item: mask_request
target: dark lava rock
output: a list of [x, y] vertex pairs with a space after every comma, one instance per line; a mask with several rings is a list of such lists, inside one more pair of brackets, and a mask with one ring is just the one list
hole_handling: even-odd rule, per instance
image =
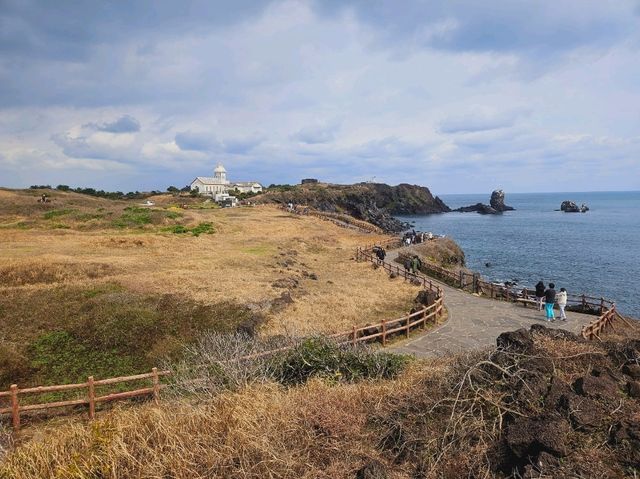
[[423, 290], [419, 292], [414, 301], [415, 302], [421, 305], [428, 306], [434, 304], [437, 299], [437, 293], [430, 291]]
[[564, 404], [572, 425], [574, 429], [585, 432], [593, 431], [599, 428], [602, 424], [603, 419], [608, 411], [601, 405], [592, 399], [580, 397], [575, 395], [568, 395]]
[[636, 399], [640, 398], [640, 382], [636, 381], [629, 381], [627, 384], [627, 392], [629, 396]]
[[476, 204], [464, 207], [460, 207], [452, 211], [465, 213], [468, 212], [476, 212], [480, 214], [499, 214], [500, 212], [496, 210], [492, 207], [488, 205], [481, 203], [476, 203]]
[[609, 441], [625, 452], [627, 462], [633, 467], [640, 467], [640, 422], [637, 420], [630, 419], [632, 420], [624, 420], [614, 425], [611, 430]]
[[271, 306], [271, 311], [275, 312], [281, 311], [291, 304], [295, 302], [288, 291], [282, 293], [279, 297], [272, 301]]
[[501, 190], [496, 190], [492, 192], [490, 200], [490, 206], [482, 203], [477, 203], [473, 205], [463, 207], [453, 210], [457, 212], [476, 212], [480, 214], [500, 214], [505, 211], [510, 211], [515, 209], [504, 204], [504, 192]]
[[389, 477], [385, 466], [380, 462], [376, 460], [371, 460], [357, 471], [355, 475], [356, 479], [386, 479]]
[[561, 205], [560, 210], [564, 212], [571, 213], [576, 213], [581, 212], [583, 213], [589, 210], [588, 206], [584, 205], [578, 206], [575, 202], [566, 200], [561, 203]]
[[297, 279], [293, 278], [282, 278], [273, 282], [271, 286], [275, 288], [288, 289], [290, 289], [297, 288], [299, 283]]
[[505, 205], [504, 199], [505, 195], [503, 190], [494, 190], [491, 195], [490, 206], [495, 210], [499, 212], [515, 210], [513, 209], [515, 208]]
[[506, 444], [518, 463], [522, 465], [537, 460], [543, 451], [558, 457], [567, 456], [566, 439], [571, 430], [568, 422], [562, 418], [550, 416], [541, 416], [534, 418], [519, 417], [507, 428], [505, 436]]
[[568, 331], [563, 329], [553, 328], [549, 328], [541, 324], [535, 324], [530, 327], [530, 332], [554, 339], [558, 339], [570, 341], [575, 342], [584, 342], [585, 340], [577, 335]]
[[520, 329], [518, 330], [509, 332], [505, 332], [499, 335], [496, 341], [498, 348], [511, 351], [526, 352], [531, 351], [534, 346], [533, 340], [530, 333], [525, 329]]
[[635, 380], [639, 380], [640, 378], [640, 365], [636, 364], [625, 364], [622, 369], [622, 373], [634, 379]]
[[607, 374], [592, 374], [597, 371], [593, 371], [591, 375], [580, 377], [573, 384], [573, 389], [579, 394], [583, 396], [595, 398], [614, 398], [618, 396], [619, 390], [618, 384]]

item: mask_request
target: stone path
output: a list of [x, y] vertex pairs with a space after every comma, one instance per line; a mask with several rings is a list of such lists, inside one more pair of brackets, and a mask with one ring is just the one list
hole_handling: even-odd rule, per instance
[[[445, 305], [448, 312], [447, 322], [419, 336], [414, 337], [390, 347], [392, 351], [423, 357], [433, 356], [493, 346], [498, 335], [503, 332], [523, 328], [528, 328], [533, 324], [542, 324], [549, 327], [562, 328], [579, 334], [584, 326], [594, 319], [594, 316], [577, 313], [567, 312], [567, 322], [557, 320], [551, 324], [544, 320], [544, 312], [530, 306], [526, 308], [520, 304], [504, 302], [476, 296], [454, 288], [434, 280], [443, 288], [445, 296]], [[399, 250], [388, 251], [385, 260], [393, 264], [398, 255]]]

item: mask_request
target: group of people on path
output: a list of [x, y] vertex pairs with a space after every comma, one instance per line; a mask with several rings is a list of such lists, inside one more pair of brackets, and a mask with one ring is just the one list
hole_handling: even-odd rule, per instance
[[405, 233], [402, 240], [404, 245], [408, 246], [412, 244], [417, 244], [425, 242], [425, 241], [434, 239], [434, 234], [430, 232], [424, 233], [426, 232], [416, 232], [414, 229], [410, 232]]
[[566, 321], [565, 309], [567, 304], [567, 292], [565, 288], [560, 288], [560, 292], [555, 292], [555, 283], [549, 283], [548, 289], [541, 279], [536, 285], [535, 288], [536, 301], [538, 306], [538, 310], [541, 311], [543, 306], [543, 299], [544, 302], [546, 321], [551, 322], [555, 321], [554, 304], [558, 305], [560, 312], [559, 320]]

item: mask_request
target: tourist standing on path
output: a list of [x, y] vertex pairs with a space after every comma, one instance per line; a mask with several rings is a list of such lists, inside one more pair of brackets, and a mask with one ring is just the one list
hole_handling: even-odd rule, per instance
[[567, 321], [566, 320], [565, 308], [567, 304], [567, 293], [565, 288], [560, 288], [560, 292], [557, 294], [556, 299], [558, 305], [560, 310], [560, 317], [559, 319], [563, 321]]
[[554, 320], [554, 305], [556, 297], [555, 284], [550, 282], [549, 287], [545, 292], [545, 302], [546, 320], [550, 322]]
[[541, 279], [535, 286], [535, 290], [536, 300], [538, 306], [538, 310], [541, 311], [542, 309], [543, 298], [545, 297], [545, 290], [546, 288], [544, 283], [543, 283]]

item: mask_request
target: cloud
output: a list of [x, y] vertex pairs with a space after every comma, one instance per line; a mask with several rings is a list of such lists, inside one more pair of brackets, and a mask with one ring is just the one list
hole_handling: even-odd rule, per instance
[[194, 151], [207, 152], [216, 150], [220, 148], [220, 144], [212, 134], [207, 132], [201, 132], [183, 131], [185, 132], [180, 132], [175, 135], [175, 143], [182, 151]]
[[439, 131], [446, 134], [459, 133], [469, 133], [496, 130], [514, 126], [518, 118], [528, 112], [521, 110], [515, 110], [499, 112], [484, 108], [471, 108], [463, 114], [448, 117], [439, 122]]
[[90, 124], [90, 126], [94, 127], [96, 130], [105, 132], [114, 133], [129, 133], [136, 132], [140, 131], [141, 126], [139, 121], [133, 117], [129, 115], [125, 115], [114, 121], [101, 124]]
[[250, 152], [255, 148], [264, 142], [264, 138], [257, 135], [252, 136], [232, 138], [225, 139], [223, 143], [224, 151], [231, 154], [240, 154], [238, 155], [246, 154]]
[[334, 140], [340, 125], [334, 124], [332, 125], [319, 125], [307, 127], [300, 130], [293, 135], [291, 138], [302, 143], [311, 144], [319, 144], [328, 143]]

